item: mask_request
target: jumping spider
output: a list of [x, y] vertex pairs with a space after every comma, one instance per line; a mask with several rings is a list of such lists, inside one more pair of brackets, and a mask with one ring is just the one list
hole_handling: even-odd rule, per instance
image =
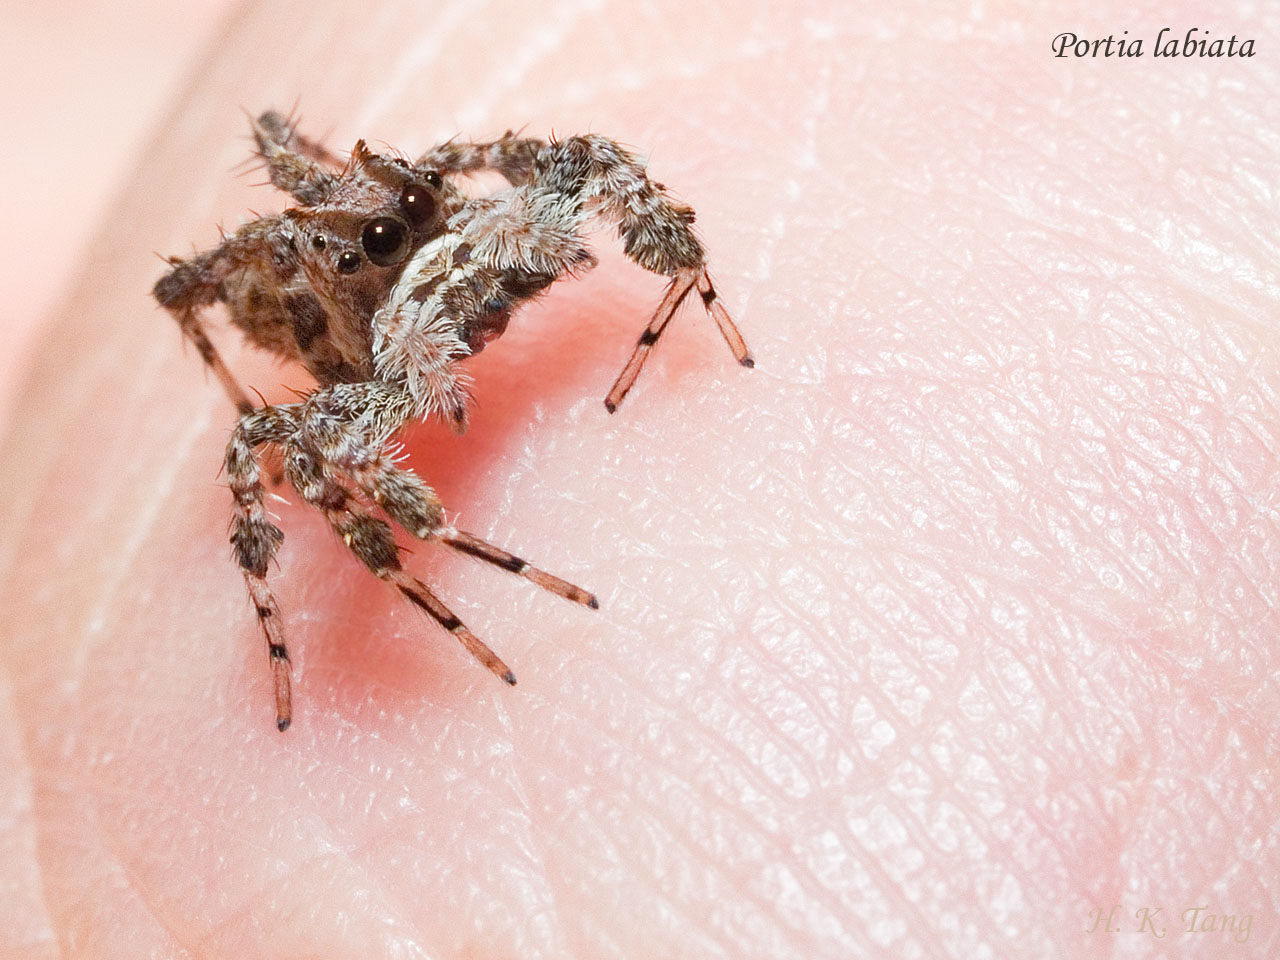
[[[490, 143], [443, 143], [413, 162], [374, 153], [360, 140], [344, 164], [273, 111], [252, 122], [252, 131], [272, 184], [292, 195], [297, 207], [249, 222], [214, 248], [189, 259], [174, 258], [153, 291], [226, 389], [241, 415], [228, 443], [224, 466], [235, 503], [230, 540], [269, 647], [279, 731], [291, 724], [290, 665], [277, 602], [266, 576], [284, 533], [267, 519], [257, 448], [272, 444], [283, 452], [284, 478], [323, 515], [360, 561], [437, 621], [498, 677], [514, 685], [513, 672], [451, 612], [430, 589], [403, 569], [391, 525], [371, 512], [375, 507], [418, 539], [433, 540], [522, 576], [561, 596], [596, 609], [595, 596], [449, 524], [437, 495], [413, 471], [398, 468], [387, 446], [408, 421], [439, 415], [462, 433], [470, 399], [459, 363], [505, 331], [512, 311], [562, 277], [582, 275], [597, 263], [579, 233], [586, 220], [596, 215], [615, 222], [627, 254], [645, 269], [671, 277], [666, 293], [604, 403], [612, 413], [634, 383], [650, 351], [686, 296], [695, 288], [738, 361], [749, 368], [754, 363], [709, 279], [704, 248], [691, 230], [693, 209], [673, 202], [636, 157], [611, 139], [591, 134], [547, 141], [507, 135]], [[320, 384], [296, 403], [254, 407], [206, 335], [200, 313], [219, 302], [251, 343], [304, 365]], [[450, 178], [487, 169], [503, 175], [511, 188], [469, 200]]]

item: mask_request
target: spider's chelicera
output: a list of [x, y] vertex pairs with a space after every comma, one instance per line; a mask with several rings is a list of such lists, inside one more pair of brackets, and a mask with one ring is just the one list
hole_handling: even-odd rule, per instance
[[[345, 165], [271, 111], [253, 122], [253, 133], [273, 184], [292, 195], [298, 206], [249, 222], [215, 248], [188, 259], [175, 259], [153, 291], [222, 383], [241, 415], [228, 443], [225, 466], [235, 505], [231, 541], [267, 641], [273, 671], [278, 729], [291, 722], [289, 659], [277, 603], [266, 574], [284, 535], [267, 517], [257, 450], [271, 444], [283, 451], [285, 479], [319, 511], [367, 568], [435, 619], [498, 677], [514, 685], [513, 672], [420, 581], [403, 570], [391, 526], [378, 512], [420, 539], [434, 540], [515, 573], [559, 595], [595, 608], [595, 596], [449, 524], [437, 495], [414, 472], [396, 466], [387, 445], [407, 422], [436, 415], [464, 431], [470, 397], [460, 362], [504, 332], [512, 311], [562, 277], [580, 275], [597, 263], [579, 233], [593, 215], [615, 223], [628, 255], [645, 269], [671, 277], [667, 291], [604, 403], [612, 413], [630, 389], [653, 346], [684, 299], [695, 289], [740, 364], [753, 366], [744, 341], [721, 304], [707, 272], [705, 250], [692, 231], [693, 210], [672, 201], [662, 185], [648, 179], [642, 161], [609, 138], [589, 134], [551, 142], [508, 135], [487, 144], [450, 141], [412, 163], [372, 152], [359, 141]], [[255, 408], [205, 334], [201, 311], [219, 302], [251, 343], [306, 366], [320, 385], [298, 402]], [[488, 197], [466, 198], [449, 179], [487, 169], [499, 172], [511, 187]]]

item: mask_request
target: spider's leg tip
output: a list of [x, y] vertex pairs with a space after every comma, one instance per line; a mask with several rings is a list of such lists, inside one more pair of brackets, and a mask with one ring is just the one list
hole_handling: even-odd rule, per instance
[[595, 610], [599, 610], [599, 603], [597, 599], [594, 594], [588, 596], [587, 604], [591, 609]]
[[604, 405], [608, 413], [612, 414], [616, 411], [617, 407], [616, 403], [610, 400], [605, 400]]
[[740, 363], [743, 367], [750, 368], [755, 368], [755, 363], [754, 358], [749, 355], [741, 359]]
[[501, 678], [508, 684], [513, 686], [517, 684], [517, 679], [512, 671], [508, 670]]
[[291, 724], [291, 718], [283, 717], [277, 718], [277, 727], [279, 732], [285, 732]]

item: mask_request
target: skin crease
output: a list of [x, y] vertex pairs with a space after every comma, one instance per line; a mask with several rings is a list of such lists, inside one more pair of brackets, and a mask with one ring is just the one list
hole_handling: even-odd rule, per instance
[[[0, 685], [0, 955], [18, 957], [1267, 957], [1280, 951], [1277, 633], [1280, 577], [1276, 202], [1276, 20], [1242, 4], [1219, 6], [1210, 24], [1188, 3], [1120, 16], [1097, 3], [1063, 17], [1002, 3], [949, 14], [930, 6], [718, 10], [605, 2], [522, 12], [465, 4], [388, 6], [353, 20], [343, 4], [310, 4], [305, 24], [269, 4], [241, 12], [122, 196], [18, 399], [0, 466], [4, 685]], [[276, 210], [277, 196], [229, 170], [248, 152], [243, 108], [288, 107], [300, 96], [306, 127], [342, 150], [362, 135], [412, 153], [453, 134], [605, 132], [649, 152], [652, 173], [697, 210], [720, 290], [758, 360], [744, 372], [697, 309], [683, 311], [616, 416], [600, 404], [662, 289], [600, 235], [601, 268], [528, 309], [470, 366], [478, 402], [465, 438], [428, 424], [405, 437], [408, 456], [464, 526], [599, 594], [596, 614], [442, 549], [414, 543], [408, 564], [514, 667], [521, 683], [509, 690], [359, 566], [296, 496], [273, 507], [287, 536], [275, 575], [294, 659], [295, 725], [274, 731], [266, 653], [225, 539], [231, 503], [218, 472], [233, 410], [147, 292], [162, 268], [151, 254], [208, 246], [247, 209]], [[1054, 60], [1049, 42], [1059, 32], [1153, 38], [1163, 25], [1259, 39], [1250, 60], [1130, 60]], [[241, 379], [280, 403], [306, 378], [244, 350], [219, 326], [217, 338]], [[1253, 918], [1248, 933], [1185, 932], [1184, 909]], [[1087, 930], [1114, 907], [1118, 933]]]

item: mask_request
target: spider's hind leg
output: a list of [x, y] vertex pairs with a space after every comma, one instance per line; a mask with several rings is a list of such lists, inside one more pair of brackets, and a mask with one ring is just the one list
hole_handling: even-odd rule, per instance
[[672, 201], [663, 185], [649, 179], [642, 161], [616, 142], [598, 134], [567, 138], [547, 145], [538, 155], [533, 177], [533, 184], [575, 198], [580, 206], [594, 202], [600, 215], [615, 221], [627, 255], [645, 269], [673, 278], [665, 296], [638, 340], [632, 355], [604, 402], [612, 413], [632, 386], [656, 342], [689, 292], [695, 288], [738, 362], [747, 367], [755, 365], [743, 339], [722, 304], [707, 272], [706, 251], [690, 227], [696, 217], [692, 208]]

